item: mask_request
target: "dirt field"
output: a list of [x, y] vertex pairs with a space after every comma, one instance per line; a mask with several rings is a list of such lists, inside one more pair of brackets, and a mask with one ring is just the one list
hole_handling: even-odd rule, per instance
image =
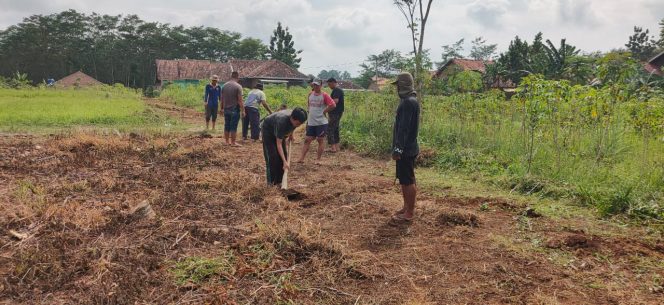
[[[401, 197], [392, 175], [392, 163], [359, 156], [351, 152], [325, 156], [323, 164], [294, 165], [291, 186], [306, 195], [301, 201], [287, 201], [277, 190], [264, 187], [264, 163], [260, 144], [248, 144], [241, 148], [225, 147], [218, 136], [210, 138], [193, 135], [78, 135], [38, 137], [13, 135], [0, 137], [0, 303], [13, 304], [289, 304], [625, 304], [659, 304], [664, 297], [664, 242], [659, 234], [642, 227], [619, 226], [595, 219], [541, 217], [520, 202], [500, 198], [458, 196], [453, 188], [421, 192], [416, 222], [409, 226], [389, 223], [390, 215], [400, 207]], [[151, 104], [191, 121], [198, 115], [153, 101]]]

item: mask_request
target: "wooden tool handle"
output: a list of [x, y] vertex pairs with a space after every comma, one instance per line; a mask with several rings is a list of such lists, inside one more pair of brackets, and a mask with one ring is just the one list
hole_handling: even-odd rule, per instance
[[[289, 170], [286, 170], [284, 173], [282, 181], [282, 189], [286, 190], [287, 188], [288, 190], [288, 174]], [[289, 141], [287, 153], [288, 157], [287, 158], [287, 164], [290, 169], [291, 151], [291, 147], [292, 141], [288, 140]]]

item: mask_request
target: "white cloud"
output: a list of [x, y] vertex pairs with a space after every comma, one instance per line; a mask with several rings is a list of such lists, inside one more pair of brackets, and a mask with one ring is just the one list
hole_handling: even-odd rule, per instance
[[[145, 20], [189, 26], [206, 25], [239, 32], [246, 36], [259, 38], [267, 42], [278, 21], [289, 27], [294, 37], [296, 48], [303, 50], [302, 72], [315, 74], [323, 68], [357, 71], [357, 64], [369, 55], [388, 49], [396, 49], [405, 53], [410, 51], [410, 37], [403, 18], [393, 4], [393, 0], [340, 0], [334, 1], [312, 0], [191, 0], [187, 1], [165, 0], [116, 0], [112, 1], [58, 0], [0, 0], [0, 29], [10, 26], [33, 14], [49, 14], [68, 9], [75, 9], [86, 13], [95, 12], [107, 14], [136, 14]], [[441, 46], [465, 37], [467, 42], [480, 35], [490, 42], [499, 44], [499, 50], [505, 50], [516, 34], [530, 41], [538, 31], [544, 32], [544, 37], [556, 42], [562, 38], [586, 51], [607, 50], [623, 46], [635, 25], [642, 26], [658, 34], [658, 23], [664, 15], [664, 1], [660, 0], [535, 0], [450, 0], [444, 1], [434, 0], [425, 40], [425, 47], [430, 49], [433, 60], [439, 60]]]

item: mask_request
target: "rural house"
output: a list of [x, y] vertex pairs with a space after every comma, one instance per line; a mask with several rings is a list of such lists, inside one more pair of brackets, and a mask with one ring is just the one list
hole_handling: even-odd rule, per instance
[[644, 63], [644, 67], [648, 73], [653, 74], [664, 77], [664, 71], [663, 73], [662, 69], [664, 66], [664, 52], [661, 52], [648, 61], [649, 62]]
[[168, 83], [198, 83], [200, 80], [207, 79], [212, 75], [218, 75], [222, 83], [229, 80], [231, 72], [238, 71], [240, 75], [240, 84], [244, 87], [253, 88], [258, 82], [284, 84], [288, 86], [301, 86], [305, 84], [308, 79], [306, 75], [278, 60], [231, 60], [227, 62], [216, 62], [205, 60], [156, 60], [157, 76], [156, 82], [157, 86], [162, 86]]
[[494, 61], [473, 60], [467, 59], [451, 59], [438, 69], [432, 78], [446, 78], [455, 73], [465, 71], [474, 71], [483, 74], [486, 72], [486, 65], [487, 63], [491, 64]]
[[357, 85], [350, 80], [339, 80], [338, 83], [338, 87], [344, 90], [351, 91], [360, 90], [364, 90], [363, 88]]
[[55, 88], [78, 88], [98, 86], [103, 84], [94, 78], [80, 71], [78, 71], [55, 82]]
[[373, 77], [369, 86], [368, 89], [374, 91], [379, 91], [381, 90], [390, 84], [392, 80], [388, 78], [379, 77], [375, 76], [377, 77]]

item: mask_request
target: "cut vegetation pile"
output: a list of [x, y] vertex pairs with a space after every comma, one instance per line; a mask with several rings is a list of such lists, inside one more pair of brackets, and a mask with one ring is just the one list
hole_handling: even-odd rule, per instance
[[494, 303], [657, 303], [662, 297], [664, 251], [660, 237], [638, 238], [638, 229], [621, 237], [601, 236], [574, 227], [571, 220], [526, 217], [522, 205], [495, 198], [433, 197], [423, 192], [417, 221], [411, 226], [394, 226], [387, 221], [400, 204], [400, 193], [390, 177], [391, 164], [365, 159], [348, 152], [326, 159], [320, 167], [308, 163], [294, 168], [291, 184], [307, 194], [301, 202], [288, 202], [277, 189], [266, 189], [260, 146], [256, 144], [234, 149], [222, 146], [219, 138], [208, 139], [195, 136], [150, 137], [137, 134], [115, 137], [82, 134], [44, 138], [12, 136], [0, 139], [0, 303], [25, 304], [56, 303], [105, 304], [165, 303], [256, 304], [294, 303], [309, 304]]

